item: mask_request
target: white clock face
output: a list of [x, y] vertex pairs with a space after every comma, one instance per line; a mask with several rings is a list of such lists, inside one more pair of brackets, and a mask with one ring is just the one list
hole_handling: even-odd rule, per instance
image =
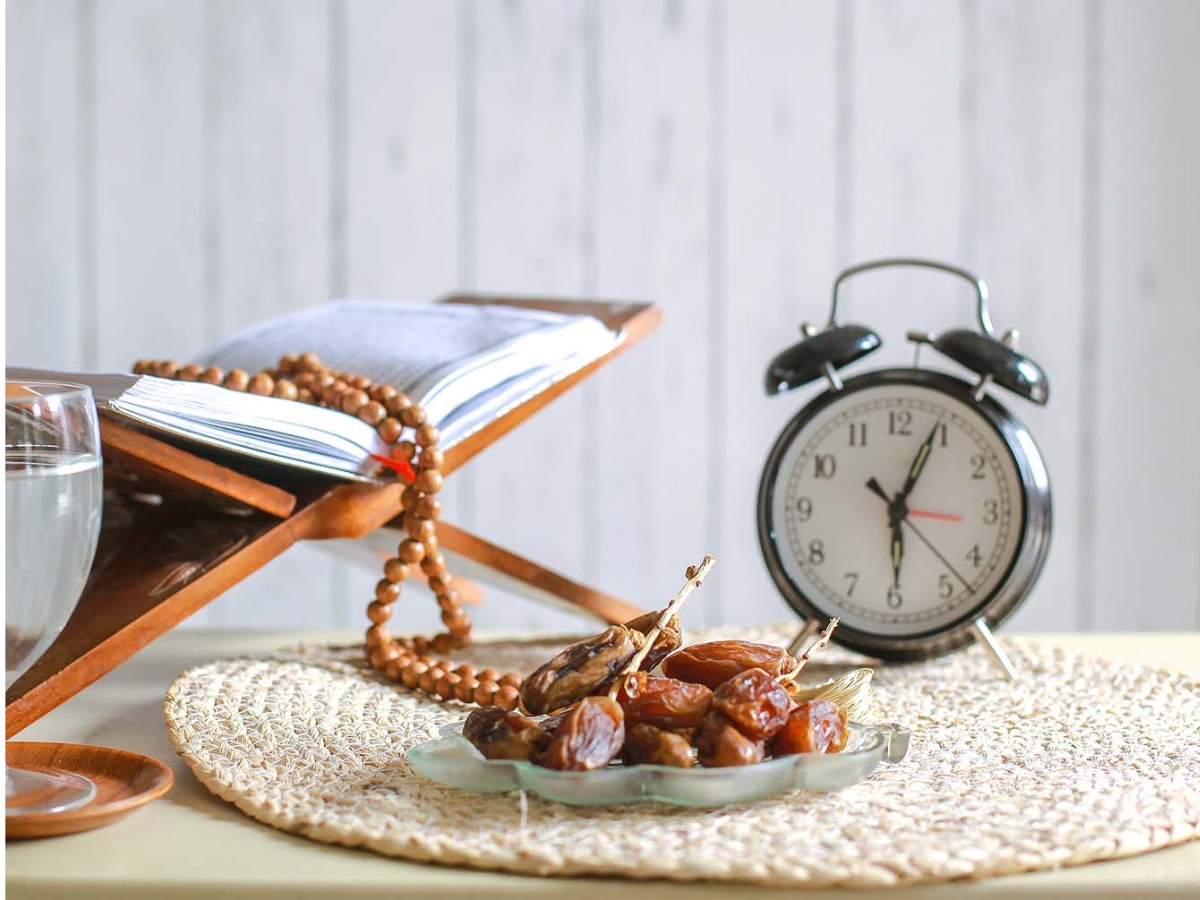
[[1003, 580], [1019, 550], [1024, 518], [1023, 491], [1016, 463], [998, 431], [971, 406], [940, 391], [916, 385], [893, 384], [849, 391], [818, 412], [795, 436], [783, 455], [772, 486], [771, 527], [783, 570], [809, 602], [850, 627], [874, 634], [902, 637], [937, 630], [959, 620], [986, 600]]

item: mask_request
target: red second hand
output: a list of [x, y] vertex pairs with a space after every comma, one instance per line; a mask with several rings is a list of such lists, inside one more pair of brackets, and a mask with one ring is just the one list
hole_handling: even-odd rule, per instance
[[915, 517], [954, 522], [962, 522], [962, 516], [909, 508], [908, 514]]

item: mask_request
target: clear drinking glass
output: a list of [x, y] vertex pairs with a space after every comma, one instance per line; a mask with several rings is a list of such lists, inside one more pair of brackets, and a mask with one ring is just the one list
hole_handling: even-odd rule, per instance
[[[78, 603], [91, 566], [100, 528], [102, 500], [102, 477], [97, 413], [89, 387], [63, 383], [6, 381], [5, 460], [6, 592], [6, 688], [12, 685], [56, 639]], [[6, 811], [8, 815], [55, 812], [83, 806], [97, 795], [93, 781], [73, 773], [6, 767]]]

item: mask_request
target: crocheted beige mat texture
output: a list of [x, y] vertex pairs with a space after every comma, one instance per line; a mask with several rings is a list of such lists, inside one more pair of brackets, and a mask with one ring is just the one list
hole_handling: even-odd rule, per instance
[[[463, 718], [470, 708], [427, 701], [370, 673], [359, 648], [302, 647], [261, 658], [217, 661], [184, 673], [167, 693], [165, 715], [171, 740], [203, 785], [260, 822], [310, 838], [415, 860], [539, 875], [605, 874], [640, 878], [739, 881], [782, 886], [898, 886], [1051, 868], [1138, 854], [1200, 836], [1200, 684], [1181, 674], [1091, 659], [1010, 638], [1003, 642], [1024, 678], [1016, 684], [1005, 682], [977, 648], [934, 662], [876, 670], [877, 695], [886, 717], [915, 729], [909, 756], [897, 765], [882, 764], [868, 780], [835, 793], [794, 792], [751, 804], [704, 811], [651, 803], [582, 808], [514, 794], [475, 794], [444, 787], [418, 776], [406, 762], [405, 749], [437, 736], [441, 725]], [[472, 662], [530, 670], [564, 645], [560, 641], [480, 645]], [[785, 642], [789, 634], [782, 628], [738, 632], [749, 639]], [[826, 673], [852, 662], [832, 647], [823, 653]], [[733, 633], [711, 630], [693, 640]]]

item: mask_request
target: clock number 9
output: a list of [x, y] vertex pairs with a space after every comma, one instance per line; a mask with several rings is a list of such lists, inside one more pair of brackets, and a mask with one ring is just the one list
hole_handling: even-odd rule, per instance
[[813, 510], [813, 504], [811, 499], [806, 496], [801, 496], [796, 504], [796, 508], [800, 522], [806, 522], [811, 518]]

